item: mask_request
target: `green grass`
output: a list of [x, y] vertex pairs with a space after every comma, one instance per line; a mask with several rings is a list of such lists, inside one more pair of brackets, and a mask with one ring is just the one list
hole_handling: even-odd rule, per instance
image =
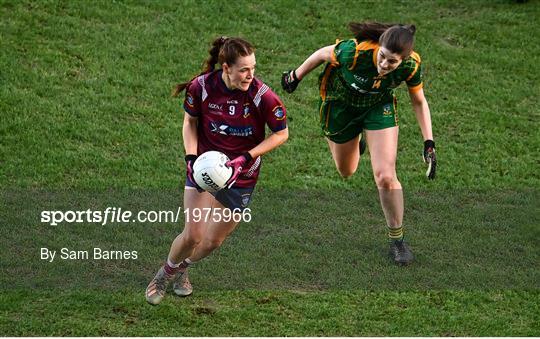
[[321, 293], [307, 293], [299, 291], [270, 292], [248, 291], [207, 292], [186, 298], [168, 298], [158, 307], [152, 307], [142, 304], [139, 291], [112, 292], [105, 294], [100, 291], [87, 290], [54, 293], [44, 292], [37, 297], [30, 292], [21, 292], [0, 295], [0, 301], [7, 306], [1, 312], [0, 328], [9, 328], [9, 335], [42, 335], [44, 326], [48, 335], [61, 336], [82, 336], [90, 334], [102, 336], [357, 336], [529, 336], [537, 335], [539, 326], [533, 322], [538, 312], [538, 292], [508, 291], [473, 292], [455, 291], [394, 292], [346, 291]]
[[[417, 257], [417, 264], [405, 269], [391, 265], [386, 255], [387, 247], [381, 212], [372, 190], [342, 192], [333, 190], [286, 191], [260, 190], [252, 206], [252, 221], [241, 224], [220, 250], [193, 268], [192, 279], [201, 291], [247, 289], [272, 290], [299, 289], [309, 291], [370, 289], [377, 290], [514, 289], [538, 289], [540, 280], [538, 240], [538, 193], [533, 191], [477, 192], [458, 191], [424, 192], [407, 192], [406, 198], [410, 206], [406, 218], [407, 232]], [[164, 253], [172, 238], [182, 229], [173, 223], [111, 223], [106, 225], [61, 223], [53, 227], [39, 221], [40, 212], [44, 210], [104, 210], [109, 205], [132, 211], [165, 210], [176, 211], [181, 202], [177, 191], [136, 191], [97, 193], [96, 192], [5, 192], [4, 198], [7, 204], [3, 219], [11, 227], [4, 232], [2, 247], [9, 253], [17, 253], [18, 259], [3, 263], [4, 274], [0, 279], [0, 284], [17, 288], [106, 288], [111, 285], [136, 288], [144, 285], [164, 258]], [[38, 259], [41, 246], [58, 251], [63, 247], [75, 250], [109, 249], [138, 251], [138, 259], [118, 261], [94, 260], [56, 260], [50, 263]], [[430, 204], [444, 208], [433, 209]]]
[[[69, 1], [0, 1], [0, 221], [3, 231], [0, 259], [0, 333], [5, 335], [168, 336], [239, 336], [361, 336], [539, 336], [539, 250], [539, 99], [540, 34], [534, 18], [540, 16], [540, 4], [532, 0], [522, 5], [512, 1], [365, 2], [298, 2], [285, 0], [254, 3], [126, 1], [89, 3]], [[115, 225], [75, 224], [51, 226], [39, 222], [40, 210], [96, 209], [114, 206], [142, 210], [175, 209], [182, 203], [180, 189], [184, 174], [181, 135], [182, 114], [179, 101], [169, 97], [171, 86], [198, 73], [212, 38], [221, 35], [244, 36], [257, 45], [257, 74], [281, 96], [289, 112], [290, 140], [266, 157], [253, 206], [253, 222], [242, 224], [221, 249], [191, 270], [196, 295], [188, 299], [168, 298], [158, 308], [145, 304], [142, 292], [181, 227], [174, 223]], [[347, 37], [346, 22], [365, 19], [417, 24], [417, 50], [424, 59], [425, 90], [431, 109], [439, 162], [438, 180], [427, 182], [420, 158], [423, 143], [405, 89], [398, 91], [400, 123], [398, 174], [405, 190], [407, 233], [417, 255], [417, 264], [405, 269], [391, 265], [385, 256], [385, 233], [368, 154], [351, 180], [340, 180], [318, 127], [316, 74], [309, 75], [292, 96], [278, 88], [280, 72], [298, 65], [315, 49]], [[40, 247], [85, 249], [95, 247], [137, 249], [138, 261], [60, 261], [46, 264], [38, 259]]]

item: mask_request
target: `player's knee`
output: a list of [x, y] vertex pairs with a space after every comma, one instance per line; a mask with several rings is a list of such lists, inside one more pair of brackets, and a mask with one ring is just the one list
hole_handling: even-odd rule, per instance
[[205, 239], [202, 245], [204, 248], [211, 251], [216, 249], [220, 247], [223, 242], [223, 239]]
[[188, 232], [184, 237], [184, 243], [186, 247], [190, 248], [194, 248], [198, 246], [201, 242], [203, 237], [203, 234], [199, 234], [196, 232]]
[[376, 184], [378, 188], [386, 189], [390, 189], [394, 188], [395, 184], [397, 181], [397, 179], [394, 173], [388, 172], [378, 172], [380, 173], [376, 173], [375, 178]]
[[356, 168], [352, 168], [343, 166], [343, 167], [338, 166], [337, 168], [338, 172], [342, 178], [347, 179], [351, 177], [356, 171]]

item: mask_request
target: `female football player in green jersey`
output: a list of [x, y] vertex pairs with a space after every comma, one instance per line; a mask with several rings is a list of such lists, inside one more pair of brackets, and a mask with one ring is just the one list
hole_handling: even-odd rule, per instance
[[429, 179], [434, 179], [436, 169], [435, 146], [433, 139], [430, 110], [423, 89], [421, 60], [419, 55], [413, 51], [415, 26], [411, 25], [397, 25], [368, 22], [354, 23], [348, 25], [356, 38], [339, 42], [335, 44], [321, 48], [308, 57], [297, 69], [284, 72], [282, 78], [282, 86], [286, 92], [292, 93], [307, 74], [323, 63], [326, 63], [319, 79], [320, 100], [319, 105], [320, 124], [327, 141], [337, 169], [341, 176], [346, 178], [354, 174], [367, 143], [370, 151], [374, 177], [379, 193], [380, 200], [387, 224], [390, 238], [390, 254], [396, 263], [406, 265], [412, 262], [414, 258], [410, 248], [404, 241], [402, 224], [404, 208], [402, 188], [396, 173], [396, 165], [398, 138], [398, 119], [394, 89], [404, 81], [407, 85], [413, 108], [424, 139], [424, 161], [429, 165], [426, 174]]

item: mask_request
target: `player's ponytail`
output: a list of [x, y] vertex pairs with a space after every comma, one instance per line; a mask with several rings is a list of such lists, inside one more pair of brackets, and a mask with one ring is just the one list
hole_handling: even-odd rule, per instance
[[348, 25], [349, 29], [353, 34], [358, 41], [366, 40], [370, 40], [376, 42], [378, 42], [381, 35], [389, 28], [396, 24], [389, 24], [374, 22], [364, 22], [360, 23], [356, 22], [350, 22]]
[[201, 74], [199, 75], [209, 73], [215, 70], [215, 65], [219, 62], [219, 58], [220, 52], [222, 48], [229, 38], [224, 36], [223, 36], [219, 38], [218, 38], [213, 41], [212, 46], [209, 50], [210, 57], [204, 62], [203, 66], [203, 70]]
[[[199, 76], [214, 71], [216, 64], [222, 65], [221, 64], [226, 63], [229, 65], [233, 65], [239, 56], [247, 56], [255, 52], [255, 48], [247, 41], [240, 38], [231, 38], [223, 36], [214, 40], [210, 49], [209, 50], [209, 57], [203, 64], [203, 71], [196, 76]], [[191, 81], [175, 85], [172, 94], [173, 97], [177, 97], [187, 86]]]
[[394, 53], [400, 54], [404, 58], [408, 57], [412, 52], [414, 44], [414, 35], [416, 31], [415, 25], [389, 24], [374, 22], [366, 22], [360, 23], [356, 22], [352, 22], [348, 25], [350, 30], [358, 41], [365, 40], [370, 40], [378, 43]]

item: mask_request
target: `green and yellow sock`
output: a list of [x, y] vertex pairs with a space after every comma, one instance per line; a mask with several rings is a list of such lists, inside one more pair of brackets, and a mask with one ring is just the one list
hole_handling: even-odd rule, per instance
[[402, 226], [400, 226], [396, 228], [392, 227], [388, 227], [388, 234], [390, 241], [402, 241], [404, 236], [404, 230]]

